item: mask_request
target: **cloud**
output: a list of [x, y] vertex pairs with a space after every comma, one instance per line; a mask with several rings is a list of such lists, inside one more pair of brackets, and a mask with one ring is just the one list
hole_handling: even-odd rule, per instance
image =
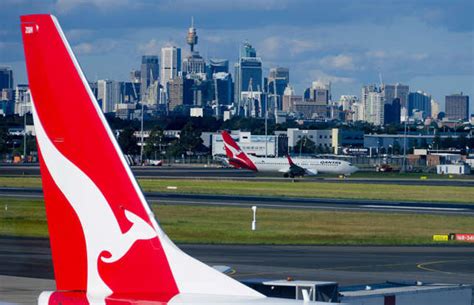
[[73, 49], [77, 55], [95, 55], [108, 53], [112, 51], [118, 44], [118, 42], [113, 40], [107, 39], [103, 39], [105, 40], [100, 40], [93, 42], [86, 42], [80, 43], [74, 46], [73, 45]]
[[79, 7], [94, 7], [103, 10], [114, 9], [132, 4], [131, 0], [57, 0], [55, 7], [56, 10], [61, 13], [66, 13], [70, 12]]
[[343, 70], [354, 70], [355, 68], [352, 56], [341, 54], [334, 56], [327, 56], [320, 60], [321, 65], [330, 67], [331, 68]]
[[142, 44], [139, 44], [138, 49], [138, 51], [145, 55], [156, 55], [160, 53], [161, 48], [161, 44], [158, 43], [156, 39], [152, 39], [147, 42]]
[[350, 84], [355, 82], [354, 78], [331, 75], [321, 70], [317, 69], [313, 70], [310, 70], [308, 74], [310, 75], [311, 79], [323, 82]]

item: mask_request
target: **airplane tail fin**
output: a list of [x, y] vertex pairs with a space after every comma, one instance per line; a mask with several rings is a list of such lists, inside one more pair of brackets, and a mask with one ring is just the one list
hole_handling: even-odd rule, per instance
[[26, 63], [32, 100], [33, 115], [37, 138], [44, 195], [57, 290], [83, 292], [100, 299], [116, 294], [158, 296], [165, 302], [179, 293], [199, 293], [255, 296], [260, 294], [185, 254], [174, 245], [158, 225], [131, 171], [74, 55], [56, 18], [51, 15], [29, 15], [20, 17]]
[[292, 159], [288, 153], [287, 157], [289, 165], [292, 166], [294, 165], [294, 163]]
[[257, 167], [252, 160], [252, 158], [243, 151], [227, 131], [222, 131], [221, 135], [223, 139], [225, 151], [230, 163], [238, 168], [243, 168], [248, 169], [253, 171], [257, 171]]

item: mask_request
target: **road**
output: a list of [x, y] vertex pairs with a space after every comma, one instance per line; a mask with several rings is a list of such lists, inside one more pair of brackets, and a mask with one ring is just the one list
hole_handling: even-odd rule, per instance
[[[267, 181], [284, 181], [291, 182], [291, 179], [285, 178], [280, 175], [266, 175], [245, 170], [241, 170], [230, 168], [204, 167], [206, 165], [198, 165], [194, 166], [188, 165], [176, 165], [178, 166], [148, 167], [132, 167], [133, 173], [139, 178], [155, 178], [178, 179], [196, 179], [219, 180], [225, 179], [232, 180]], [[412, 185], [451, 186], [461, 186], [470, 187], [474, 186], [474, 179], [429, 179], [425, 180], [406, 178], [394, 179], [396, 178], [384, 178], [382, 173], [381, 176], [376, 178], [356, 178], [350, 177], [342, 179], [336, 177], [318, 176], [301, 178], [304, 181], [311, 181], [333, 183], [360, 183], [383, 184]], [[40, 173], [38, 165], [0, 165], [0, 176], [39, 176]]]
[[[444, 283], [459, 283], [474, 284], [474, 247], [406, 247], [310, 246], [273, 246], [251, 245], [179, 245], [184, 251], [210, 265], [228, 265], [236, 271], [232, 276], [240, 280], [256, 278], [275, 279], [283, 279], [289, 276], [297, 279], [338, 281], [342, 286], [353, 285], [363, 285], [388, 281], [402, 282], [413, 281]], [[34, 303], [32, 298], [37, 295], [41, 289], [54, 289], [53, 281], [16, 278], [11, 276], [45, 279], [53, 279], [53, 272], [48, 239], [0, 237], [0, 296], [14, 295], [5, 301], [18, 301], [20, 297], [6, 287], [22, 287], [22, 304]]]
[[[265, 196], [241, 196], [173, 193], [145, 192], [145, 196], [150, 204], [189, 205], [224, 206], [247, 207], [254, 206], [269, 208], [323, 210], [356, 211], [397, 212], [422, 213], [450, 215], [467, 215], [474, 216], [474, 204], [444, 203], [391, 201], [373, 200], [344, 199], [305, 198], [287, 197]], [[42, 198], [42, 190], [38, 188], [10, 188], [0, 187], [0, 197], [21, 198]]]

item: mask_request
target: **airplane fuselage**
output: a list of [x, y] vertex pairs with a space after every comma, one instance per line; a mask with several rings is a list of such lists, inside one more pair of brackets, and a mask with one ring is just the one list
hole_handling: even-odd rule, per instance
[[[327, 173], [332, 174], [349, 175], [357, 171], [357, 168], [350, 163], [346, 161], [331, 159], [309, 158], [294, 158], [293, 161], [297, 166], [307, 169], [315, 174]], [[278, 172], [283, 173], [288, 172], [290, 166], [289, 165], [287, 158], [262, 158], [253, 156], [249, 156], [257, 169], [258, 172]]]

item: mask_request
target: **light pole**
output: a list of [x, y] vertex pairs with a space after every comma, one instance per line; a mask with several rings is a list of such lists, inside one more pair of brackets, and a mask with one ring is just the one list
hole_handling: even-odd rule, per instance
[[252, 231], [256, 231], [256, 218], [257, 206], [252, 206], [252, 209], [251, 207], [253, 214], [253, 219], [251, 227]]

